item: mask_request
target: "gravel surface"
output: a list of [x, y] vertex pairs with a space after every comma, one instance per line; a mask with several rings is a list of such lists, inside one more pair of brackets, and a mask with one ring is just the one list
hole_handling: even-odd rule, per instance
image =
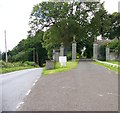
[[42, 76], [36, 84], [32, 89], [32, 91], [24, 100], [24, 104], [17, 110], [20, 111], [117, 111], [118, 109], [118, 75], [112, 71], [109, 70], [103, 67], [96, 65], [91, 62], [86, 62], [80, 61], [82, 62], [79, 62], [78, 68], [72, 70], [67, 72], [64, 72], [47, 76]]

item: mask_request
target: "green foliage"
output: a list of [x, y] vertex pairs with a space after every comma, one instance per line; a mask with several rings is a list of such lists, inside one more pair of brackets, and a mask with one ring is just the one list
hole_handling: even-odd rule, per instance
[[110, 49], [114, 50], [114, 52], [117, 51], [118, 53], [118, 48], [120, 45], [119, 41], [116, 39], [111, 42], [109, 44]]
[[[120, 34], [119, 35], [120, 27], [119, 25], [120, 21], [119, 22], [120, 13], [113, 13], [112, 15], [108, 14], [104, 7], [103, 8], [104, 4], [99, 2], [80, 2], [78, 1], [73, 4], [74, 3], [60, 2], [43, 2], [38, 4], [34, 6], [32, 11], [30, 17], [29, 25], [31, 29], [30, 28], [29, 34], [27, 38], [20, 41], [18, 45], [11, 51], [8, 51], [8, 58], [10, 62], [21, 61], [33, 61], [42, 66], [46, 59], [50, 58], [51, 60], [52, 56], [53, 49], [59, 49], [61, 43], [62, 41], [65, 48], [69, 48], [71, 45], [72, 40], [73, 42], [73, 36], [75, 35], [77, 43], [77, 51], [80, 55], [81, 53], [81, 49], [86, 46], [85, 56], [86, 54], [87, 58], [91, 58], [92, 57], [93, 43], [97, 36], [101, 35], [104, 39], [108, 38], [112, 39], [115, 37], [119, 38]], [[3, 60], [5, 60], [5, 53], [3, 53], [2, 56]], [[70, 53], [68, 53], [68, 59], [72, 59], [70, 57]], [[102, 56], [104, 56], [104, 53], [102, 53]], [[119, 48], [118, 46], [118, 50], [119, 52]]]
[[[67, 55], [67, 59], [68, 61], [72, 60], [72, 51], [68, 51], [66, 57]], [[79, 59], [80, 59], [80, 54], [78, 53], [76, 53], [76, 58]]]
[[116, 39], [113, 39], [115, 40], [111, 40], [113, 41], [109, 43], [110, 51], [115, 52], [117, 55], [118, 60], [120, 56], [120, 40]]
[[12, 63], [8, 62], [7, 63], [1, 60], [0, 59], [1, 68], [0, 73], [5, 73], [19, 70], [27, 69], [31, 68], [35, 68], [40, 67], [34, 62], [28, 62], [30, 61], [22, 62], [16, 62]]
[[110, 39], [114, 39], [116, 36], [118, 40], [120, 36], [120, 12], [114, 12], [111, 16], [110, 14], [111, 22], [111, 26], [109, 27], [111, 27], [109, 35]]
[[99, 54], [98, 59], [102, 61], [105, 61], [106, 59], [106, 44], [105, 46], [104, 44], [100, 46], [99, 50]]
[[12, 68], [21, 66], [26, 67], [24, 66], [29, 66], [38, 67], [38, 65], [34, 62], [24, 61], [26, 62], [16, 62], [12, 63], [8, 62], [7, 63], [1, 60], [0, 63], [2, 68]]
[[72, 58], [72, 51], [67, 52], [67, 53], [66, 57], [67, 55], [67, 60], [71, 60]]
[[95, 13], [95, 16], [92, 20], [92, 29], [95, 31], [93, 33], [100, 35], [102, 35], [103, 40], [104, 39], [109, 38], [109, 33], [111, 24], [111, 20], [109, 16], [111, 15], [107, 14], [107, 12], [102, 5], [102, 9], [101, 7], [99, 11]]
[[[80, 49], [84, 47], [85, 46], [87, 47], [86, 54], [87, 52], [87, 57], [92, 57], [92, 45], [94, 40], [97, 36], [101, 34], [105, 37], [108, 32], [109, 28], [110, 22], [109, 16], [105, 10], [102, 4], [98, 2], [94, 3], [90, 2], [75, 2], [75, 4], [65, 2], [43, 2], [39, 4], [38, 4], [33, 7], [33, 10], [30, 17], [30, 23], [31, 31], [30, 29], [31, 36], [35, 33], [40, 30], [47, 29], [44, 34], [43, 39], [42, 46], [46, 49], [48, 53], [48, 57], [50, 58], [52, 53], [52, 50], [59, 47], [62, 41], [65, 47], [71, 46], [70, 45], [73, 39], [73, 35], [77, 36], [76, 37], [76, 42], [77, 40], [79, 51], [78, 51], [80, 54]], [[73, 11], [73, 6], [76, 7]], [[101, 33], [101, 29], [102, 27], [102, 31]], [[90, 48], [90, 49], [87, 48], [91, 47]]]
[[33, 66], [36, 67], [37, 66], [35, 62], [26, 61], [22, 64], [25, 64], [29, 66]]
[[119, 66], [120, 62], [120, 61], [115, 61], [111, 60], [113, 61], [109, 60], [111, 61], [106, 61], [113, 64], [118, 64]]
[[[23, 61], [23, 62], [28, 61], [33, 61], [37, 63], [38, 65], [42, 66], [42, 65], [45, 61], [45, 60], [47, 57], [47, 52], [45, 48], [43, 48], [41, 42], [42, 44], [43, 38], [43, 33], [45, 32], [39, 31], [34, 35], [36, 36], [31, 37], [26, 38], [28, 39], [24, 39], [21, 41], [19, 43], [15, 48], [12, 49], [14, 50], [8, 51], [8, 59], [10, 62], [14, 62]], [[5, 53], [3, 53], [3, 60], [5, 60]]]

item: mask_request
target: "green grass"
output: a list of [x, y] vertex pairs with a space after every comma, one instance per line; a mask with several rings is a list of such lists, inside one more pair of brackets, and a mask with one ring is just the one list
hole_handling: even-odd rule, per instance
[[[100, 66], [103, 66], [115, 72], [120, 74], [120, 71], [118, 70], [118, 68], [115, 67], [112, 67], [99, 62], [96, 62], [95, 60], [94, 64], [100, 65]], [[119, 72], [118, 71], [119, 71]]]
[[0, 73], [6, 73], [15, 71], [27, 69], [36, 68], [32, 66], [24, 67], [20, 66], [18, 67], [6, 68], [2, 68], [0, 71]]
[[120, 64], [120, 61], [105, 61], [107, 62], [115, 64]]
[[40, 67], [33, 62], [26, 61], [24, 62], [16, 62], [10, 63], [12, 62], [7, 62], [7, 63], [1, 60], [0, 59], [1, 70], [0, 68], [0, 73], [6, 73], [20, 70], [28, 69]]
[[78, 63], [78, 61], [74, 62], [70, 61], [68, 61], [66, 67], [61, 67], [59, 62], [56, 62], [55, 65], [55, 69], [50, 70], [46, 70], [44, 66], [43, 71], [42, 75], [45, 76], [51, 74], [62, 72], [68, 71], [72, 69], [77, 67]]

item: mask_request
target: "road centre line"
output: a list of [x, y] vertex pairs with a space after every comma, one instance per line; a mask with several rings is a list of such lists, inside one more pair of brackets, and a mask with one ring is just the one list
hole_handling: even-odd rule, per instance
[[30, 94], [31, 90], [29, 90], [26, 94], [26, 96]]
[[21, 102], [17, 105], [16, 109], [18, 109], [23, 103], [24, 105], [24, 102]]

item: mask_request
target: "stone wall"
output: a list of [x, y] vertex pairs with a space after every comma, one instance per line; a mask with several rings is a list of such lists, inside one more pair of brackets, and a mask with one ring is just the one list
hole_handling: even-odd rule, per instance
[[110, 52], [109, 59], [110, 60], [117, 60], [117, 54], [113, 53], [115, 52]]

